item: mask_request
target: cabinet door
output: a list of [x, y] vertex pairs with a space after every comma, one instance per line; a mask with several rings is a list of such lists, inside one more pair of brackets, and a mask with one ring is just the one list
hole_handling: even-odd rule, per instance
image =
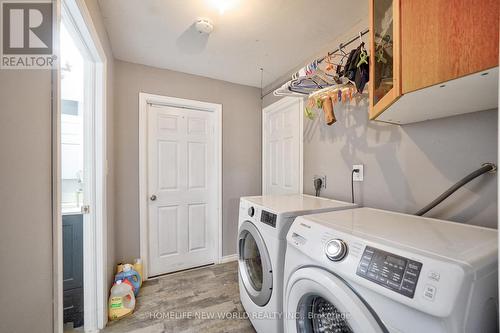
[[69, 322], [73, 322], [75, 328], [83, 325], [83, 214], [76, 214], [74, 215], [63, 215], [62, 219], [63, 225], [63, 290], [64, 323]]
[[403, 94], [484, 70], [498, 66], [499, 38], [499, 0], [406, 0], [401, 3], [402, 76], [402, 90]]
[[63, 289], [66, 290], [83, 287], [83, 214], [76, 214], [74, 215], [63, 215], [62, 219], [63, 223]]
[[400, 0], [370, 0], [370, 77], [369, 91], [370, 93], [370, 119], [374, 119], [401, 96], [401, 85], [400, 26]]

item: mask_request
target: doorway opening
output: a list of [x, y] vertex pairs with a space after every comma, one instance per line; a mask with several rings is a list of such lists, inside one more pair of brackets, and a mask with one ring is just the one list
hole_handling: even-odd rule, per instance
[[107, 279], [106, 244], [106, 175], [105, 97], [106, 59], [85, 4], [82, 0], [63, 0], [60, 7], [61, 19], [59, 28], [60, 64], [57, 83], [59, 107], [59, 126], [58, 136], [59, 150], [57, 167], [60, 198], [57, 203], [61, 219], [58, 237], [62, 246], [62, 254], [56, 257], [61, 282], [58, 288], [58, 303], [56, 315], [58, 327], [57, 331], [69, 331], [76, 328], [92, 331], [103, 328], [106, 324]]
[[88, 177], [88, 170], [84, 166], [84, 151], [86, 147], [83, 134], [84, 126], [84, 117], [89, 111], [87, 106], [84, 102], [85, 96], [85, 68], [84, 55], [77, 46], [74, 39], [70, 34], [67, 27], [67, 23], [63, 21], [61, 25], [60, 41], [61, 49], [61, 182], [61, 209], [63, 228], [63, 288], [64, 324], [72, 323], [75, 328], [82, 327], [84, 323], [83, 244], [83, 232], [84, 210], [88, 210], [87, 195], [89, 188], [87, 181]]

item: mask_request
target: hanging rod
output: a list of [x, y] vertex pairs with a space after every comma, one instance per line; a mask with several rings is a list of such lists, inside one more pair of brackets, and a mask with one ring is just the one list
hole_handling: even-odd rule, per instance
[[[319, 59], [317, 59], [317, 62], [320, 63], [326, 59], [328, 57], [334, 54], [340, 50], [342, 48], [344, 48], [357, 40], [361, 37], [369, 33], [369, 28], [367, 28], [363, 30], [355, 36], [354, 36], [346, 42], [340, 44], [339, 47], [332, 51], [327, 53], [327, 56], [325, 56]], [[288, 82], [288, 80], [280, 82], [275, 88], [274, 88], [262, 95], [261, 98], [262, 99], [273, 92], [287, 82]]]
[[340, 51], [341, 48], [344, 48], [349, 45], [356, 41], [361, 37], [365, 35], [369, 32], [369, 28], [366, 28], [366, 29], [362, 31], [357, 35], [353, 37], [346, 42], [345, 43], [341, 43], [338, 48], [331, 52], [328, 52], [328, 55], [317, 60], [318, 63], [320, 63], [326, 59], [327, 57], [331, 56], [337, 52]]

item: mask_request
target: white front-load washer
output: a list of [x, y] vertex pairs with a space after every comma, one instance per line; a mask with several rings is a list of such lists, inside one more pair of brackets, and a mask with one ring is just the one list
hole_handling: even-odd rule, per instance
[[497, 230], [445, 221], [367, 208], [298, 217], [288, 232], [285, 268], [284, 302], [283, 309], [285, 316], [284, 325], [286, 333], [307, 332], [353, 332], [360, 333], [379, 332], [432, 333], [436, 332], [475, 333], [498, 332], [498, 258]]
[[283, 333], [282, 308], [282, 301], [283, 273], [286, 245], [286, 236], [288, 229], [297, 216], [321, 212], [355, 208], [356, 204], [299, 194], [292, 194], [288, 195], [269, 195], [240, 198], [238, 245], [238, 263], [240, 299], [256, 331], [260, 333]]

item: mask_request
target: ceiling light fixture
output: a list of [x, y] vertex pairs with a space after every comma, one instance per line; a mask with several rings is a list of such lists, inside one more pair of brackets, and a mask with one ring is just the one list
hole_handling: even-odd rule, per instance
[[235, 7], [238, 2], [238, 0], [208, 0], [211, 5], [212, 6], [218, 9], [220, 14], [222, 15], [228, 10]]

